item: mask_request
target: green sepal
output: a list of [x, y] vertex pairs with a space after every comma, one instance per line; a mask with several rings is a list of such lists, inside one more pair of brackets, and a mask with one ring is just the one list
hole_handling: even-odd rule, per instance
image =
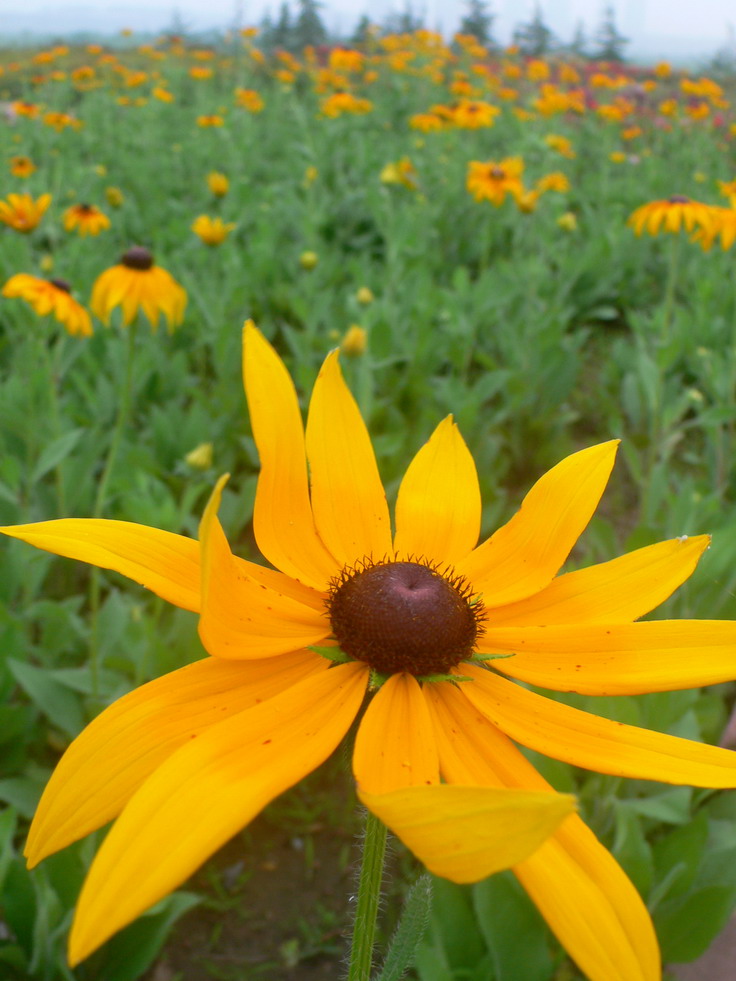
[[492, 660], [499, 659], [507, 659], [516, 656], [516, 652], [512, 652], [507, 654], [498, 654], [476, 653], [471, 656], [468, 660], [471, 662], [477, 662], [481, 663]]
[[455, 674], [443, 674], [439, 673], [421, 676], [417, 676], [417, 681], [430, 683], [445, 682], [449, 682], [455, 684], [462, 682], [470, 682], [474, 680], [473, 678]]
[[347, 654], [340, 648], [336, 646], [326, 647], [322, 647], [309, 644], [308, 649], [329, 660], [335, 663], [345, 663], [352, 662], [354, 659]]

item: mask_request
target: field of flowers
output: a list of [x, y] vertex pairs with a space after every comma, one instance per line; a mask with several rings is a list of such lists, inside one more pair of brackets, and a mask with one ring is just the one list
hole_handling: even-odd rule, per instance
[[[120, 519], [194, 539], [216, 519], [202, 516], [222, 473], [219, 519], [235, 554], [262, 563], [252, 517], [263, 450], [246, 409], [241, 352], [244, 320], [278, 402], [283, 359], [305, 410], [327, 352], [339, 347], [343, 374], [365, 420], [392, 510], [406, 467], [450, 413], [478, 467], [482, 539], [511, 518], [534, 481], [577, 450], [622, 439], [609, 486], [564, 569], [578, 569], [671, 539], [693, 552], [686, 570], [673, 542], [626, 588], [657, 597], [655, 618], [732, 619], [736, 613], [736, 295], [731, 248], [736, 240], [736, 107], [726, 84], [672, 70], [490, 54], [467, 36], [448, 45], [434, 33], [376, 38], [363, 49], [265, 54], [248, 30], [210, 51], [179, 40], [0, 53], [0, 525], [68, 518]], [[185, 981], [337, 977], [344, 954], [353, 838], [361, 827], [345, 752], [277, 801], [197, 876], [72, 969], [65, 954], [73, 906], [101, 835], [86, 836], [28, 871], [21, 853], [39, 797], [64, 749], [103, 708], [135, 687], [204, 657], [193, 605], [145, 576], [147, 541], [121, 559], [112, 543], [85, 544], [50, 530], [3, 541], [0, 558], [0, 977], [21, 981]], [[545, 738], [529, 743], [528, 759], [558, 791], [576, 794], [581, 816], [623, 867], [651, 914], [666, 965], [695, 959], [736, 907], [736, 802], [734, 769], [693, 789], [696, 762], [673, 775], [664, 747], [638, 748], [642, 768], [585, 764], [585, 752], [544, 756]], [[549, 909], [524, 877], [505, 872], [470, 886], [436, 878], [429, 926], [412, 954], [411, 978], [430, 981], [655, 981], [638, 926], [593, 920], [601, 949], [564, 939], [580, 926]], [[617, 684], [554, 694], [559, 706], [705, 743], [736, 746], [731, 716], [736, 650], [730, 645], [713, 669], [677, 667], [685, 690]], [[420, 864], [397, 843], [380, 934], [385, 942]], [[552, 539], [557, 514], [552, 492], [539, 506], [535, 536]], [[709, 662], [714, 644], [683, 632], [692, 665]], [[335, 436], [327, 466], [348, 473], [353, 452]], [[288, 873], [294, 907], [267, 882]], [[362, 520], [349, 493], [337, 525]], [[667, 599], [694, 566], [708, 533], [713, 540], [689, 581]], [[79, 835], [111, 820], [114, 810], [93, 817]], [[259, 903], [275, 903], [268, 922], [257, 920]], [[83, 802], [88, 789], [72, 774], [73, 793]], [[428, 469], [431, 487], [454, 477]]]

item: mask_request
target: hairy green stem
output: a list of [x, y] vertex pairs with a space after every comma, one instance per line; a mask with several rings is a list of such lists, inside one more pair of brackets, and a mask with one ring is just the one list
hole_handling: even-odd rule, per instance
[[362, 859], [347, 981], [370, 981], [377, 916], [380, 898], [387, 833], [385, 825], [368, 810], [366, 816]]

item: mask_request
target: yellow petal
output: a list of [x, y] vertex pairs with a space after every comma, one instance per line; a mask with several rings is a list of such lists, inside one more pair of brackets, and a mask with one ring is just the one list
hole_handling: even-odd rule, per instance
[[[615, 860], [577, 815], [571, 815], [535, 853], [515, 866], [514, 871], [554, 933], [590, 981], [660, 981], [661, 976], [657, 941], [649, 914], [639, 894]], [[427, 689], [427, 703], [436, 724], [442, 774], [449, 784], [520, 787], [551, 791], [550, 786], [505, 735], [478, 713], [465, 697], [466, 686], [432, 685]]]
[[129, 577], [175, 605], [195, 612], [199, 610], [200, 585], [199, 546], [196, 541], [182, 536], [130, 522], [101, 519], [60, 519], [52, 521], [0, 528], [1, 532], [58, 555], [87, 562], [105, 569], [110, 569]]
[[353, 770], [359, 788], [367, 792], [381, 794], [408, 786], [435, 784], [439, 782], [437, 751], [432, 724], [421, 687], [413, 676], [406, 674], [395, 674], [386, 681], [372, 699], [361, 722], [356, 739], [353, 760]]
[[480, 531], [481, 499], [475, 463], [451, 415], [438, 426], [430, 439], [414, 457], [400, 485], [396, 507], [396, 532], [394, 546], [398, 553], [425, 557], [435, 561], [453, 563], [467, 555], [476, 545]]
[[623, 623], [637, 619], [664, 602], [692, 573], [702, 553], [709, 546], [710, 536], [678, 538], [642, 548], [604, 563], [556, 577], [545, 589], [523, 600], [493, 609], [488, 622], [494, 627], [566, 624]]
[[258, 449], [261, 468], [257, 487], [254, 512], [254, 532], [259, 548], [271, 563], [288, 575], [318, 589], [323, 589], [340, 568], [317, 534], [310, 504], [303, 427], [297, 395], [290, 377], [280, 358], [252, 322], [247, 321], [243, 333], [243, 376], [254, 438]]
[[595, 695], [617, 695], [676, 690], [715, 684], [736, 679], [736, 621], [645, 621], [629, 624], [511, 628], [490, 628], [479, 644], [479, 650], [499, 653], [514, 651], [518, 656], [493, 662], [495, 669], [526, 682], [559, 691], [571, 691]]
[[325, 360], [313, 389], [306, 430], [306, 444], [311, 476], [312, 507], [320, 536], [341, 566], [353, 564], [363, 557], [381, 558], [392, 553], [392, 541], [388, 508], [369, 435], [356, 404], [342, 377], [336, 351]]
[[572, 796], [537, 791], [511, 790], [472, 786], [435, 785], [408, 787], [383, 794], [357, 793], [362, 802], [387, 825], [432, 873], [459, 883], [474, 882], [515, 864], [534, 852], [576, 806]]
[[457, 563], [456, 570], [472, 582], [475, 591], [483, 593], [486, 607], [500, 606], [526, 597], [546, 587], [557, 573], [594, 512], [610, 475], [618, 443], [614, 440], [578, 452], [567, 457], [540, 478], [525, 497], [520, 509], [509, 522], [498, 530], [465, 559]]
[[218, 657], [241, 659], [261, 658], [294, 651], [322, 641], [331, 633], [331, 627], [325, 613], [307, 606], [247, 575], [245, 568], [235, 562], [217, 516], [222, 489], [227, 479], [226, 475], [219, 480], [205, 510], [200, 526], [202, 574], [202, 601], [199, 625], [200, 638], [208, 653]]
[[483, 669], [463, 664], [463, 674], [473, 677], [473, 683], [464, 683], [463, 692], [475, 707], [512, 739], [546, 755], [590, 770], [621, 776], [706, 787], [728, 788], [736, 787], [736, 753], [731, 751], [605, 719], [538, 695]]
[[317, 767], [333, 751], [353, 721], [363, 697], [368, 674], [364, 665], [353, 663], [319, 673], [259, 705], [239, 713], [212, 727], [173, 753], [134, 794], [106, 838], [91, 867], [81, 893], [70, 938], [69, 957], [72, 966], [82, 960], [108, 938], [185, 880], [199, 865], [247, 823], [275, 797]]
[[268, 699], [309, 676], [327, 669], [329, 662], [308, 650], [244, 664], [209, 657], [173, 672], [140, 687], [114, 702], [85, 728], [64, 753], [44, 791], [31, 826], [25, 853], [30, 867], [116, 817], [139, 786], [175, 750], [216, 723]]

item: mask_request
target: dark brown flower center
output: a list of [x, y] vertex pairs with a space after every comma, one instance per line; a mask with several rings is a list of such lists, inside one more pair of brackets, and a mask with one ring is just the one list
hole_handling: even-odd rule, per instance
[[681, 195], [673, 195], [668, 198], [668, 203], [673, 204], [686, 204], [690, 203], [690, 199], [688, 197]]
[[70, 284], [66, 281], [61, 279], [53, 278], [48, 281], [58, 289], [63, 291], [67, 293], [71, 293], [71, 288]]
[[139, 270], [148, 270], [152, 267], [154, 262], [152, 253], [146, 248], [142, 246], [132, 246], [121, 258], [121, 263], [129, 268]]
[[346, 568], [331, 584], [327, 608], [334, 636], [342, 650], [351, 657], [364, 662], [382, 674], [405, 672], [418, 676], [443, 674], [473, 654], [484, 618], [483, 604], [472, 596], [469, 583], [449, 570], [440, 571], [427, 563], [412, 561], [383, 561], [377, 563], [367, 562], [355, 568]]

